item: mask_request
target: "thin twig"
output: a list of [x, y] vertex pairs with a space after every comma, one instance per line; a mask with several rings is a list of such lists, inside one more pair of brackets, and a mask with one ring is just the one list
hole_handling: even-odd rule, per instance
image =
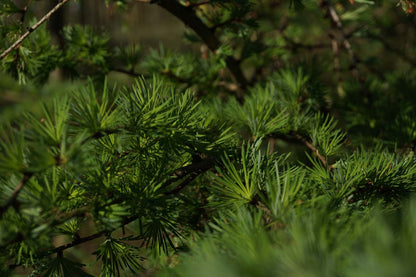
[[348, 35], [344, 30], [344, 29], [341, 18], [340, 17], [334, 8], [331, 1], [329, 0], [323, 0], [321, 6], [325, 9], [326, 9], [330, 18], [332, 23], [336, 26], [339, 32], [342, 36], [342, 41], [345, 49], [346, 49], [351, 61], [351, 70], [354, 76], [361, 82], [363, 81], [362, 77], [358, 68], [358, 61], [351, 44], [348, 39]]
[[[294, 137], [303, 143], [314, 153], [315, 153], [319, 160], [320, 160], [326, 169], [328, 166], [326, 158], [324, 157], [314, 145], [305, 138], [299, 134], [295, 133], [297, 134], [294, 134]], [[331, 165], [330, 168], [331, 170]]]
[[96, 139], [97, 140], [103, 137], [113, 134], [119, 133], [126, 129], [126, 127], [122, 126], [119, 127], [111, 129], [108, 129], [100, 130], [92, 134], [84, 139], [81, 143], [81, 144], [85, 144], [87, 142], [92, 139]]
[[212, 168], [214, 164], [211, 160], [205, 159], [185, 167], [180, 170], [176, 171], [175, 175], [176, 177], [169, 180], [162, 185], [162, 189], [167, 187], [171, 184], [185, 177], [187, 177], [181, 183], [175, 186], [175, 188], [170, 191], [165, 192], [164, 194], [167, 195], [177, 194], [184, 188], [193, 180], [200, 175], [205, 172]]
[[172, 184], [178, 181], [186, 176], [195, 172], [201, 172], [205, 170], [205, 171], [213, 166], [213, 162], [207, 159], [204, 159], [183, 167], [178, 170], [177, 169], [173, 175], [175, 176], [175, 177], [168, 180], [161, 186], [162, 189], [166, 188]]
[[25, 172], [23, 175], [22, 179], [20, 180], [18, 184], [15, 188], [12, 194], [4, 206], [0, 207], [0, 219], [2, 218], [4, 214], [11, 206], [15, 206], [17, 202], [17, 198], [24, 186], [33, 175], [33, 173], [29, 172]]
[[191, 3], [188, 1], [186, 2], [186, 6], [189, 7], [193, 8], [196, 7], [203, 6], [201, 5], [206, 5], [211, 3], [211, 0], [205, 0], [207, 1], [203, 1], [195, 3]]
[[314, 153], [315, 153], [318, 158], [324, 166], [326, 168], [330, 171], [333, 169], [333, 165], [328, 165], [326, 157], [322, 155], [316, 147], [307, 139], [302, 135], [299, 133], [295, 131], [291, 131], [287, 134], [289, 135], [279, 134], [273, 134], [271, 137], [283, 140], [287, 142], [298, 143], [300, 143], [304, 145], [308, 148]]
[[[173, 175], [174, 177], [168, 180], [160, 186], [161, 188], [165, 188], [184, 178], [186, 179], [171, 190], [164, 192], [165, 195], [170, 195], [179, 193], [184, 188], [193, 180], [198, 176], [202, 174], [214, 166], [214, 164], [211, 160], [205, 159], [181, 168], [175, 171]], [[62, 213], [56, 213], [56, 216], [47, 224], [49, 228], [56, 226], [76, 217], [81, 218], [87, 216], [92, 209], [90, 206], [86, 205], [68, 212]], [[28, 234], [17, 233], [14, 238], [0, 246], [4, 248], [9, 245], [21, 242], [26, 239]], [[79, 244], [96, 238], [99, 235], [97, 234], [84, 238], [81, 242], [77, 242], [76, 240], [65, 246], [60, 246], [61, 251]], [[102, 206], [101, 209], [113, 205], [123, 203], [128, 199], [116, 199]], [[132, 217], [128, 217], [123, 221], [122, 225], [116, 228], [119, 228], [131, 222], [138, 217], [134, 216]], [[58, 250], [48, 250], [52, 253], [58, 252]]]
[[[184, 188], [193, 180], [197, 177], [211, 168], [212, 168], [213, 164], [211, 161], [205, 160], [200, 161], [200, 162], [186, 166], [176, 171], [175, 174], [178, 178], [183, 177], [189, 175], [183, 182], [178, 185], [172, 190], [165, 193], [167, 195], [177, 194]], [[42, 253], [49, 255], [49, 254], [61, 252], [67, 249], [100, 237], [110, 230], [104, 230], [83, 238], [79, 238], [72, 241], [72, 242], [58, 247], [44, 252]], [[123, 220], [122, 225], [114, 229], [114, 230], [124, 226], [130, 223], [140, 217], [136, 215], [135, 216], [131, 216]], [[65, 216], [65, 218], [70, 218], [76, 215], [81, 215], [85, 212], [86, 208], [83, 206], [82, 210], [71, 212], [71, 216]], [[173, 183], [170, 179], [162, 185], [163, 188], [168, 186]], [[112, 201], [111, 205], [122, 202], [120, 201]], [[177, 181], [177, 178], [173, 179]]]
[[[21, 29], [24, 23], [26, 14], [30, 4], [31, 4], [32, 0], [29, 0], [28, 2], [21, 11], [22, 14], [21, 17], [19, 25], [20, 25], [20, 27]], [[22, 33], [18, 34], [21, 35], [21, 34]]]
[[70, 0], [61, 0], [63, 1], [59, 3], [52, 9], [34, 25], [28, 28], [27, 32], [25, 33], [14, 43], [0, 55], [0, 60], [7, 56], [10, 52], [19, 47], [22, 42], [34, 31], [42, 24], [47, 20], [48, 20], [53, 13], [54, 13], [66, 3]]
[[131, 76], [131, 77], [136, 78], [140, 76], [144, 75], [144, 74], [136, 72], [133, 70], [128, 70], [121, 68], [111, 68], [110, 71], [121, 73]]
[[333, 34], [330, 33], [329, 36], [331, 40], [331, 44], [333, 53], [334, 63], [334, 70], [336, 75], [337, 81], [337, 87], [338, 93], [341, 93], [342, 89], [341, 69], [340, 65], [339, 54], [339, 45]]

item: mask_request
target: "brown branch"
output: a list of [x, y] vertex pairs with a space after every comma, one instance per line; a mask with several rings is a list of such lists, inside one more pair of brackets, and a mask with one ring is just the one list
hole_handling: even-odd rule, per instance
[[[212, 168], [213, 164], [210, 160], [203, 160], [197, 163], [187, 166], [180, 169], [175, 172], [175, 176], [178, 176], [173, 180], [169, 180], [162, 185], [162, 189], [163, 188], [167, 187], [175, 181], [189, 174], [190, 174], [183, 182], [178, 185], [172, 190], [165, 193], [165, 195], [176, 195], [184, 188], [193, 180], [201, 174]], [[115, 230], [126, 225], [139, 218], [136, 214], [135, 216], [131, 216], [123, 220], [122, 224], [116, 228], [112, 230], [104, 230], [83, 238], [76, 239], [69, 243], [55, 248], [50, 250], [44, 251], [40, 256], [44, 256], [60, 252], [78, 245], [92, 240], [98, 238], [107, 233]], [[76, 215], [81, 215], [85, 214], [85, 210], [90, 210], [86, 207], [83, 207], [66, 215], [65, 218], [70, 218]], [[123, 201], [113, 201], [108, 205], [112, 205], [117, 203], [121, 203]]]
[[[184, 178], [186, 178], [179, 185], [175, 186], [172, 190], [164, 192], [165, 195], [176, 195], [194, 179], [214, 166], [214, 163], [208, 159], [204, 159], [179, 169], [174, 172], [174, 177], [161, 185], [161, 188], [165, 188]], [[56, 213], [56, 216], [50, 221], [48, 225], [50, 228], [56, 226], [76, 217], [85, 217], [93, 209], [89, 206], [84, 206], [68, 212], [60, 213]], [[50, 254], [52, 253], [56, 253], [96, 238], [102, 235], [104, 231], [92, 235], [81, 239], [77, 239], [70, 243], [59, 247], [56, 249], [45, 251]], [[3, 248], [9, 245], [21, 242], [27, 238], [27, 234], [17, 233], [14, 238], [0, 246]], [[101, 209], [113, 205], [122, 203], [126, 201], [126, 199], [116, 199], [100, 207]], [[135, 216], [131, 216], [124, 219], [122, 224], [115, 229], [119, 228], [133, 221], [139, 217], [136, 214]]]
[[300, 143], [304, 145], [308, 148], [314, 153], [315, 153], [318, 158], [324, 166], [326, 168], [331, 171], [333, 169], [333, 165], [328, 165], [326, 157], [322, 155], [316, 147], [307, 139], [302, 135], [295, 131], [291, 131], [287, 134], [289, 135], [281, 134], [272, 134], [271, 137], [284, 140], [284, 141], [289, 142], [296, 143]]
[[[299, 134], [298, 133], [294, 133], [293, 135], [296, 139], [300, 141], [304, 144], [314, 153], [315, 153], [319, 160], [321, 161], [325, 168], [329, 167], [328, 166], [326, 158], [321, 154], [320, 153], [318, 149], [310, 142], [305, 138]], [[331, 165], [329, 169], [333, 168], [332, 167]]]
[[[161, 7], [165, 9], [172, 14], [182, 21], [185, 25], [192, 29], [202, 40], [208, 47], [211, 51], [215, 53], [219, 48], [221, 44], [219, 40], [211, 29], [201, 21], [201, 20], [195, 13], [192, 7], [188, 7], [181, 5], [178, 1], [174, 0], [155, 0], [150, 3], [155, 3]], [[239, 85], [242, 90], [243, 90], [248, 86], [248, 82], [241, 69], [237, 60], [231, 56], [226, 57], [226, 64], [228, 69], [231, 73], [235, 80]], [[243, 93], [242, 91], [237, 91], [236, 95], [239, 100], [242, 101]]]
[[[75, 239], [71, 242], [52, 249], [40, 252], [37, 256], [38, 258], [45, 257], [52, 254], [57, 253], [61, 253], [65, 250], [84, 243], [95, 239], [100, 237], [121, 227], [124, 228], [124, 226], [132, 222], [140, 217], [140, 216], [136, 215], [135, 216], [131, 216], [124, 219], [121, 225], [117, 227], [110, 230], [103, 230], [83, 238], [77, 238]], [[14, 240], [9, 243], [9, 244], [13, 243], [17, 243], [22, 241], [26, 238], [23, 234], [19, 233]], [[20, 266], [19, 264], [12, 264], [14, 265], [9, 265], [8, 268], [12, 270]]]
[[25, 33], [14, 43], [0, 55], [0, 60], [7, 56], [10, 52], [19, 47], [22, 42], [34, 31], [42, 24], [51, 17], [51, 15], [57, 11], [60, 8], [67, 2], [70, 0], [61, 0], [63, 1], [59, 3], [52, 9], [34, 25], [28, 28], [27, 32]]
[[201, 5], [206, 5], [211, 3], [211, 0], [205, 0], [207, 1], [203, 1], [195, 3], [191, 3], [188, 1], [186, 2], [186, 6], [189, 7], [193, 8], [196, 7], [203, 6]]
[[121, 225], [111, 230], [103, 230], [95, 233], [86, 237], [74, 239], [72, 242], [62, 245], [53, 249], [48, 250], [44, 251], [39, 254], [39, 257], [44, 257], [50, 255], [54, 253], [60, 253], [64, 251], [65, 250], [84, 243], [95, 239], [100, 237], [121, 227], [123, 227], [128, 224], [139, 218], [139, 216], [135, 215], [136, 216], [131, 216], [124, 219]]
[[198, 176], [212, 168], [214, 165], [213, 161], [208, 159], [204, 159], [188, 166], [184, 167], [180, 170], [177, 170], [175, 173], [176, 178], [169, 180], [162, 185], [162, 188], [165, 188], [183, 178], [186, 177], [181, 183], [175, 186], [175, 188], [170, 191], [165, 192], [164, 194], [167, 195], [177, 194]]
[[102, 230], [104, 231], [101, 231], [86, 237], [76, 239], [69, 243], [50, 250], [45, 251], [44, 253], [40, 254], [41, 257], [49, 255], [55, 253], [61, 252], [67, 249], [92, 240], [100, 237], [109, 231], [105, 230]]
[[340, 95], [343, 90], [342, 86], [341, 71], [339, 56], [339, 45], [333, 34], [330, 33], [329, 36], [331, 40], [331, 44], [333, 53], [334, 65], [334, 70], [336, 75], [337, 81], [337, 90]]
[[214, 165], [212, 161], [208, 159], [204, 159], [183, 167], [175, 171], [173, 175], [174, 177], [166, 181], [161, 187], [163, 189], [167, 188], [167, 187], [185, 177], [190, 174], [197, 172], [201, 173], [204, 172], [210, 168]]
[[175, 195], [177, 194], [183, 189], [192, 181], [201, 174], [209, 169], [210, 168], [205, 168], [207, 169], [201, 169], [200, 171], [196, 172], [193, 173], [186, 178], [183, 182], [178, 185], [172, 190], [165, 193], [165, 195]]
[[363, 79], [358, 68], [358, 60], [354, 52], [351, 44], [348, 39], [349, 35], [344, 30], [344, 29], [341, 18], [340, 17], [334, 8], [331, 1], [329, 0], [323, 0], [321, 3], [321, 7], [326, 10], [328, 15], [329, 15], [331, 21], [337, 28], [342, 37], [342, 42], [347, 52], [350, 57], [351, 63], [351, 69], [353, 76], [357, 78], [359, 82], [363, 82]]
[[130, 76], [134, 78], [136, 78], [140, 76], [143, 76], [144, 74], [136, 72], [133, 70], [128, 70], [121, 68], [111, 68], [110, 71], [122, 73]]
[[126, 129], [127, 128], [123, 126], [119, 126], [121, 127], [111, 129], [107, 129], [98, 131], [92, 134], [86, 138], [81, 142], [81, 144], [85, 144], [87, 142], [92, 139], [99, 139], [105, 136], [117, 133], [120, 133], [121, 131]]
[[[29, 0], [22, 10], [21, 11], [22, 16], [21, 14], [21, 16], [19, 26], [20, 24], [20, 29], [23, 25], [25, 20], [25, 17], [27, 13], [27, 11], [29, 7], [32, 2], [32, 0]], [[21, 34], [20, 32], [19, 36]]]
[[[23, 9], [19, 10], [19, 13], [21, 13], [21, 16], [19, 24], [19, 32], [18, 36], [20, 37], [23, 31], [23, 29], [24, 23], [28, 8], [32, 1], [33, 0], [29, 0], [27, 4], [25, 5]], [[14, 61], [19, 61], [20, 57], [20, 55], [19, 51], [16, 51], [16, 55], [15, 56]], [[16, 70], [20, 72], [21, 64], [18, 62], [15, 63], [16, 67]]]
[[18, 184], [15, 188], [12, 194], [4, 206], [0, 207], [0, 219], [1, 219], [6, 211], [12, 206], [16, 206], [17, 204], [17, 198], [24, 186], [33, 175], [33, 173], [29, 172], [25, 172], [23, 175], [22, 179], [20, 180]]

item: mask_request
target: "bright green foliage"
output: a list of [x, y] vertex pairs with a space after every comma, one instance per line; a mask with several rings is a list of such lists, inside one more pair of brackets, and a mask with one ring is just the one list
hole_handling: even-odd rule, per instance
[[[188, 27], [184, 38], [197, 46], [183, 52], [161, 47], [147, 50], [143, 45], [121, 43], [105, 30], [75, 24], [64, 26], [57, 33], [42, 25], [0, 61], [0, 276], [60, 276], [326, 276], [411, 276], [415, 273], [416, 245], [416, 162], [414, 152], [416, 140], [415, 108], [416, 52], [411, 46], [416, 43], [414, 1], [304, 0], [280, 1], [219, 0], [201, 1], [158, 0], [149, 2], [172, 13]], [[40, 1], [6, 1], [0, 3], [0, 54], [36, 22]], [[128, 13], [133, 0], [109, 1], [105, 2], [110, 12]], [[79, 1], [72, 1], [73, 8], [80, 8]]]
[[[70, 98], [63, 98], [54, 101], [51, 108], [43, 106], [41, 116], [28, 115], [29, 128], [10, 137], [11, 133], [3, 133], [1, 170], [4, 174], [2, 182], [2, 197], [4, 201], [11, 196], [13, 188], [20, 182], [25, 186], [20, 194], [18, 211], [4, 206], [1, 241], [4, 246], [19, 238], [31, 241], [23, 251], [10, 252], [10, 258], [15, 255], [16, 260], [26, 260], [38, 250], [52, 247], [45, 239], [61, 232], [75, 236], [79, 229], [78, 219], [88, 212], [95, 223], [97, 230], [114, 230], [126, 221], [141, 220], [140, 238], [145, 246], [166, 251], [175, 246], [169, 234], [181, 237], [176, 223], [179, 219], [176, 208], [179, 203], [175, 195], [175, 185], [185, 181], [179, 176], [170, 175], [181, 167], [184, 171], [198, 152], [210, 157], [206, 164], [207, 169], [216, 161], [210, 154], [225, 151], [227, 134], [216, 129], [217, 135], [213, 135], [189, 92], [182, 94], [162, 85], [158, 80], [154, 79], [153, 84], [148, 86], [142, 79], [125, 92], [119, 91], [117, 96], [105, 86], [99, 94], [91, 84]], [[110, 250], [124, 251], [124, 247], [109, 237], [109, 241], [100, 248], [98, 256], [106, 260]], [[135, 259], [127, 253], [122, 255], [123, 268], [137, 269], [138, 263], [129, 264]], [[103, 273], [118, 269], [119, 262], [112, 260], [104, 263]], [[66, 260], [58, 259], [53, 265], [52, 273], [66, 267]], [[29, 227], [22, 235], [17, 232], [23, 224]], [[201, 167], [193, 170], [207, 170]]]
[[95, 253], [93, 253], [97, 255], [97, 260], [100, 259], [102, 260], [102, 267], [101, 276], [121, 276], [121, 270], [126, 270], [128, 269], [134, 273], [141, 269], [139, 262], [142, 259], [135, 253], [138, 250], [133, 246], [121, 241], [116, 240], [109, 237], [107, 240], [103, 242]]

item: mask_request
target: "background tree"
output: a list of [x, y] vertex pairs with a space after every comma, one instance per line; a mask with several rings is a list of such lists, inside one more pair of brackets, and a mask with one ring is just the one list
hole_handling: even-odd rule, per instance
[[[265, 276], [281, 274], [293, 276], [375, 275], [398, 276], [413, 273], [416, 244], [414, 223], [416, 212], [412, 194], [415, 190], [416, 166], [414, 155], [415, 129], [415, 32], [414, 1], [251, 1], [245, 0], [215, 1], [106, 1], [106, 9], [110, 14], [119, 13], [119, 21], [135, 5], [154, 5], [174, 16], [187, 27], [184, 38], [189, 43], [185, 51], [171, 50], [164, 46], [148, 49], [137, 44], [126, 44], [110, 31], [64, 21], [90, 2], [64, 0], [50, 5], [49, 1], [7, 1], [0, 3], [1, 125], [0, 148], [0, 235], [2, 275], [65, 276], [121, 276], [143, 272], [150, 275]], [[48, 28], [44, 23], [54, 17], [60, 21]]]

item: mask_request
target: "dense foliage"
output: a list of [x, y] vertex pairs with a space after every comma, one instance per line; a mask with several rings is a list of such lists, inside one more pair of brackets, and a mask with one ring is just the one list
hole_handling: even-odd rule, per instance
[[[36, 25], [35, 7], [41, 2], [4, 0], [0, 4], [0, 116], [0, 276], [123, 276], [127, 275], [186, 276], [409, 276], [415, 273], [416, 245], [416, 199], [412, 196], [416, 188], [415, 125], [416, 56], [415, 1], [322, 0], [262, 1], [236, 0], [181, 1], [171, 0], [143, 1], [107, 1], [108, 8], [127, 14], [129, 6], [142, 2], [157, 5], [173, 14], [189, 28], [184, 37], [194, 51], [175, 52], [162, 46], [158, 49], [143, 49], [138, 45], [118, 45], [102, 30], [76, 24], [65, 26], [56, 34], [44, 24]], [[57, 10], [80, 2], [64, 0], [57, 3]], [[129, 77], [115, 80], [114, 71]], [[27, 31], [29, 36], [13, 46]]]

